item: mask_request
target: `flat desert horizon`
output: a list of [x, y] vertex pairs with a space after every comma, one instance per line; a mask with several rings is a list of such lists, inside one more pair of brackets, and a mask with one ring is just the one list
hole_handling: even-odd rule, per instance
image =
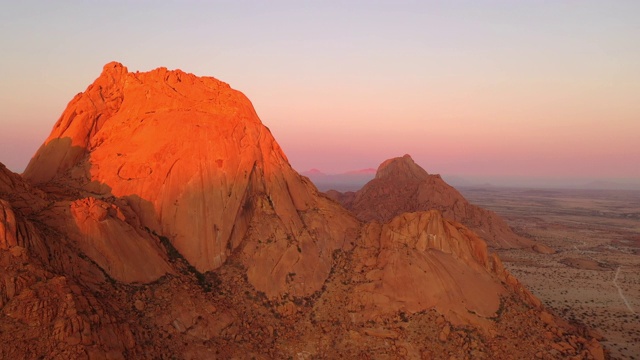
[[[505, 187], [535, 189], [600, 190], [640, 190], [640, 179], [594, 178], [561, 178], [563, 179], [544, 177], [515, 177], [485, 176], [440, 174], [449, 184], [458, 188], [463, 187]], [[355, 191], [359, 189], [368, 181], [374, 178], [376, 169], [372, 168], [361, 168], [339, 173], [325, 173], [321, 170], [314, 168], [309, 170], [299, 171], [303, 175], [308, 176], [321, 191], [333, 190], [342, 191]], [[421, 164], [428, 171], [429, 167]]]

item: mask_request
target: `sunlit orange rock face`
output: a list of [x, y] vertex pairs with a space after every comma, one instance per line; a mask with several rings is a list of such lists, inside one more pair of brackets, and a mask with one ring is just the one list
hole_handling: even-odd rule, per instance
[[[65, 186], [81, 189], [88, 199], [75, 201], [70, 205], [78, 228], [79, 242], [84, 242], [87, 254], [110, 271], [111, 276], [128, 281], [153, 280], [168, 271], [146, 237], [137, 229], [129, 229], [125, 215], [114, 216], [119, 210], [117, 205], [96, 205], [96, 199], [115, 197], [124, 200], [137, 224], [167, 238], [182, 256], [199, 271], [214, 270], [221, 266], [235, 249], [245, 242], [244, 253], [249, 277], [256, 287], [270, 295], [282, 293], [286, 287], [286, 274], [293, 271], [306, 278], [304, 286], [295, 289], [305, 295], [318, 290], [330, 272], [330, 252], [343, 246], [351, 228], [355, 228], [357, 222], [336, 205], [324, 198], [315, 196], [315, 188], [293, 170], [269, 131], [260, 121], [248, 99], [225, 83], [215, 79], [162, 68], [145, 73], [132, 73], [119, 63], [109, 63], [95, 82], [71, 101], [48, 138], [25, 170], [24, 177], [33, 184]], [[137, 269], [127, 264], [131, 258], [145, 259]], [[329, 226], [326, 214], [339, 215], [340, 219]], [[108, 239], [124, 237], [121, 244]], [[95, 208], [104, 213], [96, 215]], [[259, 244], [255, 239], [265, 240]]]
[[335, 192], [327, 193], [333, 198], [340, 202], [360, 219], [364, 221], [374, 220], [386, 221], [402, 213], [435, 209], [440, 211], [445, 218], [459, 222], [472, 229], [492, 247], [499, 248], [512, 248], [529, 247], [533, 245], [532, 241], [516, 235], [504, 221], [495, 213], [470, 204], [458, 191], [449, 185], [438, 175], [431, 175], [415, 163], [409, 155], [387, 160], [380, 165], [374, 178], [361, 189], [353, 194], [342, 194]]
[[[367, 214], [374, 220], [363, 222], [296, 173], [244, 95], [217, 80], [162, 68], [144, 73], [131, 73], [119, 63], [109, 63], [94, 84], [73, 99], [21, 177], [0, 165], [0, 358], [95, 359], [190, 359], [429, 358], [470, 358], [501, 359], [574, 356], [589, 358], [605, 354], [600, 344], [550, 313], [504, 268], [496, 255], [490, 253], [484, 240], [467, 227], [448, 218], [446, 208], [424, 211], [405, 210], [402, 206], [372, 207]], [[422, 182], [426, 173], [410, 160], [380, 168], [380, 180], [393, 178]]]

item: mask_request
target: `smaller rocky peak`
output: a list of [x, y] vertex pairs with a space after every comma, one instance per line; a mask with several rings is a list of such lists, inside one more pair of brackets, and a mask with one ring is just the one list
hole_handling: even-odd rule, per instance
[[414, 162], [410, 155], [406, 154], [403, 156], [386, 160], [378, 167], [375, 178], [378, 179], [412, 180], [424, 180], [430, 175], [422, 168]]
[[100, 75], [87, 89], [84, 93], [78, 95], [91, 98], [88, 103], [92, 104], [96, 102], [109, 102], [110, 99], [118, 99], [116, 108], [120, 105], [122, 96], [122, 89], [128, 77], [129, 73], [127, 67], [116, 61], [112, 61], [103, 66], [103, 69]]
[[101, 77], [107, 76], [108, 77], [115, 78], [119, 77], [128, 73], [128, 71], [127, 67], [120, 63], [116, 61], [112, 61], [104, 65], [102, 73], [101, 72]]

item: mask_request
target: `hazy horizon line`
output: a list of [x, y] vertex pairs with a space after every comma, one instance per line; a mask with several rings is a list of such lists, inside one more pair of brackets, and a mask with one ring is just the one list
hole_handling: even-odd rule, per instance
[[[485, 175], [427, 172], [432, 175], [439, 175], [449, 184], [456, 187], [486, 187], [490, 186], [501, 187], [557, 189], [583, 189], [606, 190], [640, 190], [640, 179], [610, 176], [595, 177], [587, 176], [536, 176], [514, 175]], [[361, 179], [365, 170], [374, 170], [371, 175], [375, 175], [375, 168], [369, 167], [339, 172], [326, 172], [321, 169], [315, 168], [301, 171], [296, 169], [300, 174], [314, 178], [319, 184], [335, 184], [352, 185], [360, 183], [364, 184]], [[324, 181], [318, 181], [318, 177], [325, 177]]]
[[[606, 190], [640, 190], [640, 178], [631, 178], [611, 176], [594, 177], [590, 176], [550, 176], [500, 175], [446, 173], [432, 172], [426, 171], [432, 175], [440, 175], [449, 184], [456, 187], [486, 187], [490, 186], [501, 187], [557, 189], [583, 189]], [[316, 171], [328, 178], [356, 176], [364, 176], [368, 170], [371, 175], [375, 175], [376, 167], [361, 167], [344, 171], [325, 171], [318, 167], [312, 167], [302, 170], [292, 166], [299, 174], [311, 177], [309, 173]], [[344, 179], [324, 182], [339, 184], [358, 184], [357, 180]], [[20, 175], [25, 171], [27, 164], [19, 170], [12, 166], [0, 161], [9, 170]]]

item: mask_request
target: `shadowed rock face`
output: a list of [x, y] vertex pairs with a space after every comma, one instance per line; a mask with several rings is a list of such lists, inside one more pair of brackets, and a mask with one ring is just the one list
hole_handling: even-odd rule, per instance
[[[470, 230], [436, 210], [403, 213], [381, 221], [360, 222], [351, 213], [321, 193], [305, 178], [297, 175], [245, 96], [217, 80], [162, 68], [144, 73], [131, 73], [119, 63], [109, 63], [95, 83], [73, 99], [21, 178], [0, 166], [0, 345], [0, 358], [100, 359], [150, 358], [325, 358], [370, 356], [376, 358], [523, 358], [540, 351], [546, 357], [581, 353], [585, 358], [603, 352], [599, 342], [578, 336], [576, 328], [543, 311], [540, 302], [503, 268], [497, 256], [488, 252], [486, 243]], [[405, 185], [433, 178], [411, 161], [389, 162], [378, 171], [377, 181], [399, 178]], [[567, 344], [569, 340], [589, 347]]]
[[49, 205], [49, 196], [25, 183], [18, 175], [11, 173], [0, 163], [0, 342], [6, 345], [0, 346], [0, 358], [85, 358], [89, 356], [104, 357], [109, 355], [117, 357], [135, 346], [130, 328], [114, 308], [112, 303], [100, 296], [98, 290], [106, 277], [95, 264], [79, 256], [78, 250], [61, 235], [39, 222], [31, 222]]
[[504, 268], [497, 255], [489, 253], [485, 242], [462, 224], [445, 219], [437, 209], [423, 212], [404, 213], [383, 224], [372, 222], [364, 226], [357, 246], [353, 253], [353, 271], [356, 279], [349, 307], [361, 309], [358, 315], [365, 321], [394, 311], [412, 314], [420, 313], [430, 309], [435, 309], [454, 325], [471, 325], [485, 334], [495, 333], [495, 325], [490, 319], [495, 318], [500, 310], [502, 300], [506, 294], [517, 294], [518, 298], [529, 306], [539, 308], [542, 304], [511, 275]]
[[[499, 307], [501, 295], [505, 293], [506, 277], [508, 276], [498, 258], [488, 253], [486, 243], [460, 224], [444, 219], [439, 211], [432, 210], [428, 212], [405, 213], [382, 225], [376, 222], [370, 223], [364, 227], [358, 247], [355, 252], [355, 259], [360, 260], [359, 272], [364, 272], [366, 281], [354, 288], [354, 301], [369, 311], [372, 316], [380, 312], [403, 311], [414, 313], [428, 309], [435, 308], [460, 323], [486, 323], [486, 318], [494, 316]], [[511, 289], [526, 295], [525, 301], [538, 305], [537, 300], [514, 281]]]
[[469, 203], [457, 190], [445, 183], [439, 175], [431, 175], [415, 163], [409, 155], [387, 160], [380, 165], [374, 178], [361, 189], [352, 195], [333, 192], [327, 194], [340, 202], [360, 219], [364, 221], [376, 220], [384, 222], [402, 213], [435, 209], [441, 211], [445, 218], [459, 222], [469, 227], [485, 240], [490, 247], [503, 248], [529, 247], [533, 245], [532, 241], [516, 235], [504, 221], [496, 213], [478, 207]]

